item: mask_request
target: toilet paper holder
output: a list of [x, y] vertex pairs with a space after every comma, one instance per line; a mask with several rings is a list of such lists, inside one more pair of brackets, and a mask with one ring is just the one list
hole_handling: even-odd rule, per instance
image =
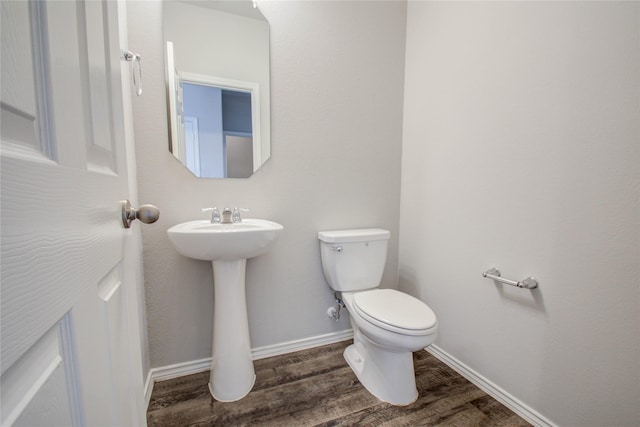
[[496, 268], [492, 268], [482, 273], [483, 277], [491, 279], [497, 282], [506, 284], [508, 285], [526, 289], [534, 289], [538, 287], [538, 281], [533, 277], [528, 277], [520, 281], [516, 281], [508, 279], [501, 277], [501, 272]]

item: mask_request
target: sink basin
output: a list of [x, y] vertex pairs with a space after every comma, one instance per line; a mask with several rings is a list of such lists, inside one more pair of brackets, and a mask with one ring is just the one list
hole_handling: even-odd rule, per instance
[[226, 402], [239, 400], [250, 392], [255, 382], [255, 372], [252, 359], [245, 289], [246, 260], [260, 255], [268, 251], [283, 229], [282, 225], [271, 221], [258, 219], [243, 219], [241, 223], [226, 224], [212, 223], [207, 220], [196, 220], [175, 225], [167, 230], [168, 236], [178, 253], [189, 258], [211, 262], [213, 270], [214, 300], [213, 337], [212, 355], [209, 389], [212, 396], [219, 401]]
[[198, 220], [182, 223], [169, 228], [167, 232], [170, 240], [178, 252], [182, 255], [194, 259], [210, 261], [217, 260], [233, 260], [253, 258], [267, 252], [270, 247], [283, 229], [282, 225], [271, 221], [259, 219], [245, 219], [240, 223], [226, 224], [212, 223], [208, 220]]

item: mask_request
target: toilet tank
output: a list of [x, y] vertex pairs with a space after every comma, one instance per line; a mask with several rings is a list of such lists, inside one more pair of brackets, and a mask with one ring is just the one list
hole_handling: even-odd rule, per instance
[[321, 249], [321, 258], [324, 275], [330, 287], [336, 291], [347, 292], [375, 288], [379, 286], [385, 266], [387, 251], [387, 246], [390, 235], [388, 230], [373, 228], [331, 231], [323, 231], [318, 233]]

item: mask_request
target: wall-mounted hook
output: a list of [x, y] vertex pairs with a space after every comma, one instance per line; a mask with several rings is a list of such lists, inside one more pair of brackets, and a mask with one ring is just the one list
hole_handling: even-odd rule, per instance
[[133, 84], [137, 95], [140, 96], [142, 95], [142, 86], [141, 81], [142, 77], [141, 72], [141, 55], [132, 52], [127, 50], [121, 50], [121, 59], [128, 62], [132, 62], [132, 70]]

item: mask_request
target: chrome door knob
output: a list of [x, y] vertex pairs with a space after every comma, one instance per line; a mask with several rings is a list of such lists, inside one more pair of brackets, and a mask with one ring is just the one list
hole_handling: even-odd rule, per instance
[[132, 207], [128, 199], [121, 201], [122, 209], [122, 219], [124, 228], [130, 228], [133, 220], [137, 219], [146, 224], [154, 223], [159, 217], [159, 210], [156, 206], [148, 204], [146, 205], [142, 205], [137, 209]]

